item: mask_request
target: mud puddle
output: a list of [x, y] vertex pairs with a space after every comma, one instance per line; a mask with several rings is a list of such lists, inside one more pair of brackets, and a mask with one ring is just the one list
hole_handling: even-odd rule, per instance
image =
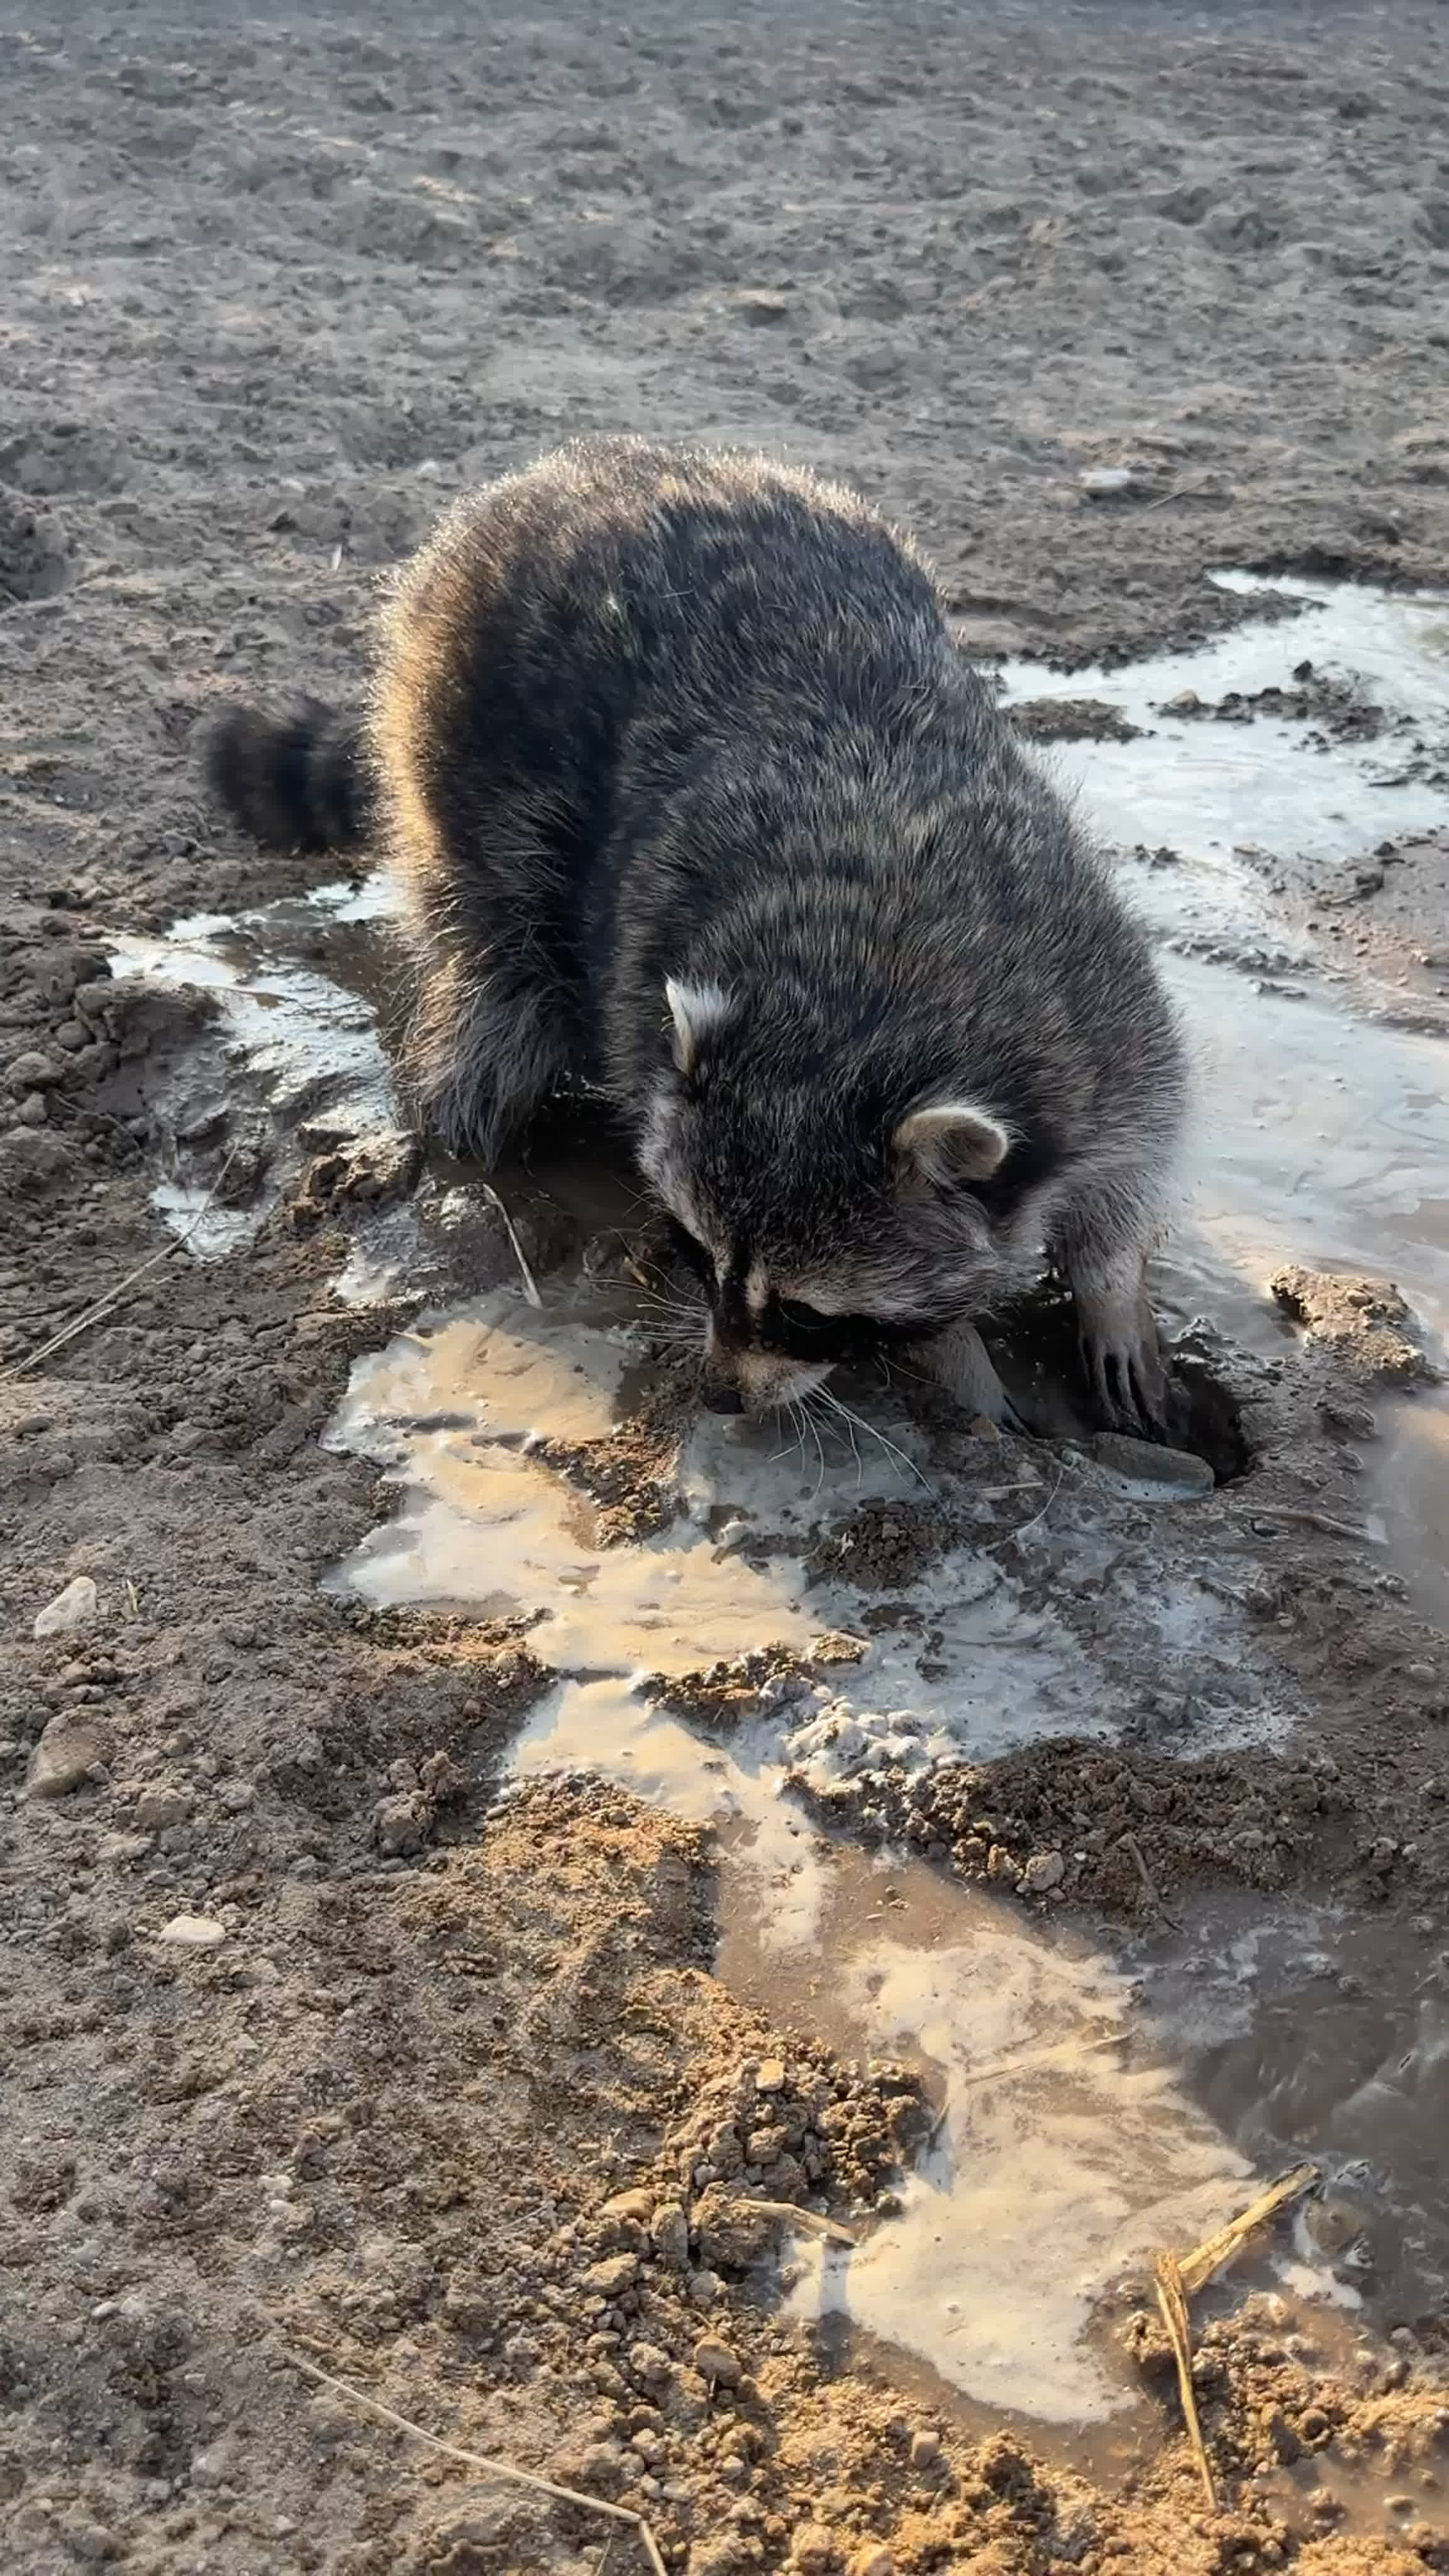
[[[522, 1618], [556, 1683], [515, 1746], [516, 1775], [585, 1767], [723, 1831], [722, 1964], [779, 2013], [799, 2007], [861, 2050], [916, 2048], [941, 2072], [942, 2128], [891, 2218], [848, 2263], [804, 2253], [790, 2296], [982, 2406], [1064, 2424], [1131, 2418], [1131, 2378], [1098, 2328], [1114, 2283], [1160, 2244], [1189, 2240], [1242, 2199], [1247, 2174], [1310, 2153], [1373, 2232], [1278, 2248], [1283, 2285], [1337, 2315], [1364, 2296], [1381, 2323], [1442, 2280], [1449, 2221], [1428, 2166], [1444, 2112], [1420, 1960], [1382, 1958], [1373, 2004], [1345, 1990], [1356, 1927], [1281, 1923], [1262, 1899], [1237, 1928], [1217, 2023], [1202, 2021], [1216, 1931], [1200, 1924], [1124, 1965], [1062, 1927], [1048, 1854], [1046, 1906], [991, 1902], [824, 1839], [813, 1819], [836, 1810], [868, 1825], [875, 1796], [936, 1766], [1070, 1733], [1190, 1752], [1272, 1739], [1295, 1721], [1240, 1605], [1254, 1566], [1247, 1522], [1167, 1491], [1155, 1502], [1079, 1450], [939, 1439], [887, 1388], [852, 1390], [853, 1418], [815, 1420], [806, 1439], [694, 1417], [637, 1288], [610, 1255], [632, 1214], [568, 1112], [499, 1185], [526, 1238], [544, 1309], [527, 1305], [496, 1220], [465, 1173], [433, 1168], [393, 1207], [351, 1208], [342, 1296], [410, 1296], [417, 1324], [359, 1363], [329, 1440], [376, 1463], [397, 1506], [330, 1582], [373, 1603]], [[1187, 1191], [1158, 1275], [1169, 1324], [1203, 1317], [1248, 1366], [1282, 1367], [1293, 1341], [1264, 1284], [1285, 1261], [1394, 1275], [1432, 1338], [1449, 1330], [1444, 1051], [1431, 1039], [1356, 1013], [1275, 922], [1251, 847], [1328, 860], [1449, 815], [1433, 737], [1447, 650], [1443, 607], [1303, 590], [1304, 613], [1138, 670], [1085, 676], [1008, 669], [1012, 697], [1099, 696], [1151, 731], [1055, 749], [1160, 935], [1200, 1068]], [[324, 887], [312, 901], [123, 947], [118, 969], [212, 990], [222, 1013], [221, 1093], [247, 1096], [281, 1134], [257, 1205], [276, 1205], [312, 1152], [396, 1129], [377, 1016], [389, 985], [380, 896]], [[1425, 1605], [1445, 1599], [1441, 1404], [1393, 1406], [1364, 1525]], [[1233, 693], [1309, 688], [1294, 671], [1353, 672], [1297, 715], [1204, 713]], [[1306, 2011], [1322, 2082], [1295, 2090], [1274, 2035]], [[903, 1546], [884, 1570], [855, 1544], [864, 1514]], [[620, 1544], [609, 1498], [621, 1485], [643, 1510], [638, 1535]], [[200, 1188], [182, 1158], [167, 1187]]]

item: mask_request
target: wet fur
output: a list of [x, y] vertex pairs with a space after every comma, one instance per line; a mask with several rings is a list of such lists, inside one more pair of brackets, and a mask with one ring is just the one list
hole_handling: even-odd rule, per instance
[[[1152, 1336], [1140, 1271], [1182, 1112], [1183, 1059], [1151, 958], [1062, 800], [1021, 749], [989, 688], [954, 651], [933, 581], [909, 545], [849, 492], [759, 460], [608, 441], [569, 448], [459, 506], [394, 585], [363, 741], [327, 718], [285, 731], [242, 709], [230, 721], [211, 775], [235, 814], [260, 836], [336, 840], [374, 828], [401, 888], [418, 983], [407, 1065], [423, 1121], [448, 1144], [491, 1164], [544, 1096], [571, 1077], [601, 1084], [622, 1113], [646, 1175], [683, 1230], [710, 1297], [710, 1370], [755, 1401], [791, 1391], [867, 1342], [934, 1338], [1025, 1284], [1047, 1243], [1075, 1286], [1104, 1402], [1117, 1411], [1154, 1411]], [[1005, 1130], [1005, 1158], [967, 1179], [910, 1116], [956, 1102]]]

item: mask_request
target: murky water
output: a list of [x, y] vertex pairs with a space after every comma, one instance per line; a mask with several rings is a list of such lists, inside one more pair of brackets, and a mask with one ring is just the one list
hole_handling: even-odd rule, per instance
[[[1357, 1966], [1353, 1927], [1257, 1904], [1231, 1925], [1205, 1919], [1124, 1965], [1010, 1900], [995, 1903], [823, 1841], [810, 1813], [951, 1757], [985, 1758], [1042, 1736], [1142, 1730], [1147, 1679], [1195, 1691], [1191, 1751], [1281, 1731], [1295, 1713], [1267, 1699], [1234, 1603], [1241, 1562], [1218, 1569], [1192, 1539], [1192, 1502], [1163, 1500], [1124, 1552], [1110, 1481], [1052, 1459], [957, 1478], [888, 1395], [862, 1395], [862, 1423], [803, 1452], [774, 1433], [710, 1421], [693, 1426], [664, 1478], [665, 1522], [642, 1544], [609, 1547], [569, 1455], [614, 1436], [649, 1342], [626, 1287], [579, 1279], [568, 1246], [619, 1220], [582, 1159], [541, 1148], [507, 1193], [560, 1247], [541, 1313], [470, 1264], [479, 1203], [460, 1174], [356, 1223], [343, 1294], [430, 1293], [439, 1307], [358, 1366], [329, 1438], [376, 1461], [396, 1487], [396, 1508], [331, 1580], [374, 1601], [526, 1617], [558, 1683], [516, 1743], [516, 1775], [585, 1766], [723, 1831], [721, 1972], [855, 2050], [914, 2048], [938, 2072], [943, 2122], [895, 2217], [847, 2260], [802, 2249], [793, 2301], [914, 2360], [972, 2402], [1062, 2423], [1111, 2418], [1129, 2383], [1091, 2323], [1110, 2284], [1162, 2244], [1190, 2242], [1243, 2196], [1245, 2175], [1307, 2152], [1327, 2160], [1343, 2227], [1279, 2245], [1279, 2277], [1299, 2295], [1404, 2310], [1444, 2281], [1449, 2205], [1436, 2173], [1448, 2058], [1441, 1987], [1400, 1957]], [[1284, 1261], [1392, 1273], [1432, 1334], [1449, 1335], [1449, 1115], [1441, 1044], [1355, 1011], [1272, 909], [1260, 854], [1350, 862], [1382, 837], [1449, 818], [1434, 746], [1449, 690], [1446, 606], [1283, 584], [1305, 601], [1302, 616], [1243, 628], [1201, 652], [1105, 675], [1008, 669], [1011, 697], [1101, 697], [1148, 729], [1135, 742], [1066, 744], [1050, 755], [1122, 858], [1126, 884], [1159, 931], [1199, 1065], [1199, 1099], [1183, 1204], [1161, 1267], [1161, 1302], [1269, 1355], [1285, 1343], [1263, 1282]], [[373, 1008], [387, 981], [372, 893], [326, 888], [311, 902], [125, 949], [122, 968], [216, 992], [232, 1057], [223, 1071], [285, 1129], [293, 1164], [316, 1136], [384, 1129], [395, 1118]], [[1390, 1410], [1373, 1496], [1391, 1559], [1439, 1617], [1449, 1601], [1449, 1409], [1428, 1400]], [[726, 1731], [686, 1724], [649, 1685], [776, 1642], [802, 1657], [821, 1630], [858, 1636], [865, 1659], [760, 1701]], [[1349, 670], [1395, 719], [1376, 739], [1313, 741], [1303, 724], [1161, 712], [1175, 698], [1284, 684], [1300, 661]], [[811, 1572], [811, 1533], [869, 1501], [908, 1513], [928, 1491], [954, 1532], [923, 1569], [887, 1584]], [[196, 1217], [198, 1183], [183, 1166], [167, 1180], [172, 1221]]]

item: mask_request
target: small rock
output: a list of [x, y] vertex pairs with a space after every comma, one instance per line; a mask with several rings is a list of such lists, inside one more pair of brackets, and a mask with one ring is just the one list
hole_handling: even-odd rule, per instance
[[939, 2457], [941, 2449], [940, 2435], [933, 2429], [923, 2427], [913, 2433], [910, 2446], [910, 2458], [912, 2467], [918, 2469], [927, 2468], [935, 2464]]
[[769, 289], [744, 289], [736, 292], [731, 300], [735, 312], [741, 320], [757, 327], [776, 326], [788, 320], [792, 308], [788, 295]]
[[75, 1578], [35, 1615], [32, 1634], [39, 1641], [76, 1629], [95, 1616], [98, 1609], [98, 1591], [94, 1579], [87, 1574]]
[[137, 1803], [134, 1822], [138, 1830], [146, 1833], [163, 1830], [187, 1822], [193, 1812], [193, 1801], [186, 1789], [164, 1784], [144, 1792]]
[[1059, 1886], [1065, 1876], [1065, 1860], [1060, 1852], [1034, 1854], [1026, 1863], [1020, 1884], [1021, 1891], [1034, 1894], [1044, 1893]]
[[156, 1937], [164, 1944], [181, 1949], [204, 1951], [218, 1947], [227, 1937], [225, 1927], [216, 1919], [200, 1915], [180, 1914], [163, 1926]]
[[850, 2562], [849, 2576], [894, 2576], [894, 2560], [890, 2551], [882, 2546], [870, 2544], [856, 2554]]
[[1101, 466], [1082, 470], [1078, 476], [1078, 485], [1085, 497], [1091, 500], [1102, 500], [1143, 497], [1153, 489], [1151, 479], [1129, 466]]
[[728, 2388], [737, 2386], [742, 2376], [742, 2364], [732, 2349], [716, 2337], [706, 2336], [697, 2342], [692, 2356], [694, 2368], [706, 2382]]
[[605, 2258], [589, 2267], [582, 2276], [581, 2286], [586, 2292], [612, 2300], [634, 2287], [638, 2277], [638, 2259], [633, 2253], [623, 2252]]
[[695, 2304], [706, 2307], [715, 2303], [723, 2291], [724, 2285], [719, 2276], [708, 2268], [701, 2268], [690, 2273], [688, 2284], [688, 2294]]
[[12, 1060], [7, 1068], [5, 1079], [8, 1087], [23, 1094], [55, 1085], [64, 1079], [65, 1069], [39, 1050], [28, 1050]]
[[1098, 1465], [1122, 1481], [1132, 1495], [1145, 1499], [1184, 1500], [1201, 1498], [1215, 1490], [1214, 1471], [1205, 1459], [1192, 1452], [1184, 1452], [1115, 1432], [1095, 1433], [1089, 1444], [1090, 1454]]
[[426, 1848], [435, 1820], [433, 1802], [425, 1791], [416, 1789], [378, 1801], [372, 1815], [372, 1836], [377, 1847], [386, 1857], [407, 1857], [415, 1855]]
[[53, 1031], [54, 1043], [69, 1054], [77, 1053], [88, 1044], [88, 1032], [80, 1022], [74, 1019], [67, 1019]]
[[791, 2569], [799, 2572], [799, 2576], [826, 2576], [840, 2562], [835, 2536], [827, 2526], [815, 2522], [802, 2526], [794, 2535], [789, 2563]]
[[844, 1632], [831, 1631], [817, 1636], [809, 1648], [808, 1661], [815, 1666], [858, 1665], [864, 1661], [869, 1651], [866, 1642]]
[[642, 2340], [630, 2348], [629, 2363], [636, 2376], [647, 2386], [660, 2386], [669, 2379], [673, 2370], [673, 2362], [661, 2348]]
[[788, 2073], [783, 2061], [767, 2059], [760, 2062], [755, 2075], [755, 2089], [757, 2094], [768, 2096], [784, 2091]]
[[137, 1833], [115, 1832], [101, 1836], [97, 1856], [101, 1862], [125, 1865], [147, 1857], [153, 1848], [152, 1837]]
[[19, 1104], [17, 1115], [21, 1124], [32, 1128], [44, 1125], [48, 1114], [45, 1096], [41, 1091], [37, 1090], [27, 1094]]
[[110, 1745], [102, 1730], [87, 1724], [70, 1722], [65, 1711], [50, 1720], [33, 1752], [27, 1773], [26, 1788], [32, 1798], [59, 1799], [86, 1784], [93, 1772], [108, 1760]]
[[663, 2202], [654, 2209], [649, 2221], [649, 2231], [656, 2255], [671, 2269], [682, 2270], [687, 2266], [689, 2246], [688, 2220], [682, 2205], [676, 2202]]
[[648, 2228], [653, 2212], [653, 2194], [644, 2189], [630, 2189], [612, 2196], [604, 2203], [600, 2215], [607, 2220], [633, 2222]]

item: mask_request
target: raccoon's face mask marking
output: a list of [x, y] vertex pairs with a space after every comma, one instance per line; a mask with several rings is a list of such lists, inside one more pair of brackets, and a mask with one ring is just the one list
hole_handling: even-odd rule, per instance
[[987, 1214], [971, 1188], [998, 1174], [1012, 1143], [1000, 1121], [969, 1100], [946, 1098], [916, 1103], [888, 1132], [863, 1135], [836, 1085], [803, 1080], [793, 1086], [759, 1072], [740, 1007], [718, 984], [670, 982], [666, 989], [673, 1072], [662, 1080], [640, 1150], [643, 1166], [673, 1221], [679, 1251], [702, 1282], [708, 1313], [704, 1365], [707, 1400], [722, 1410], [760, 1411], [800, 1400], [822, 1384], [832, 1367], [927, 1338], [976, 1304], [999, 1270]]

